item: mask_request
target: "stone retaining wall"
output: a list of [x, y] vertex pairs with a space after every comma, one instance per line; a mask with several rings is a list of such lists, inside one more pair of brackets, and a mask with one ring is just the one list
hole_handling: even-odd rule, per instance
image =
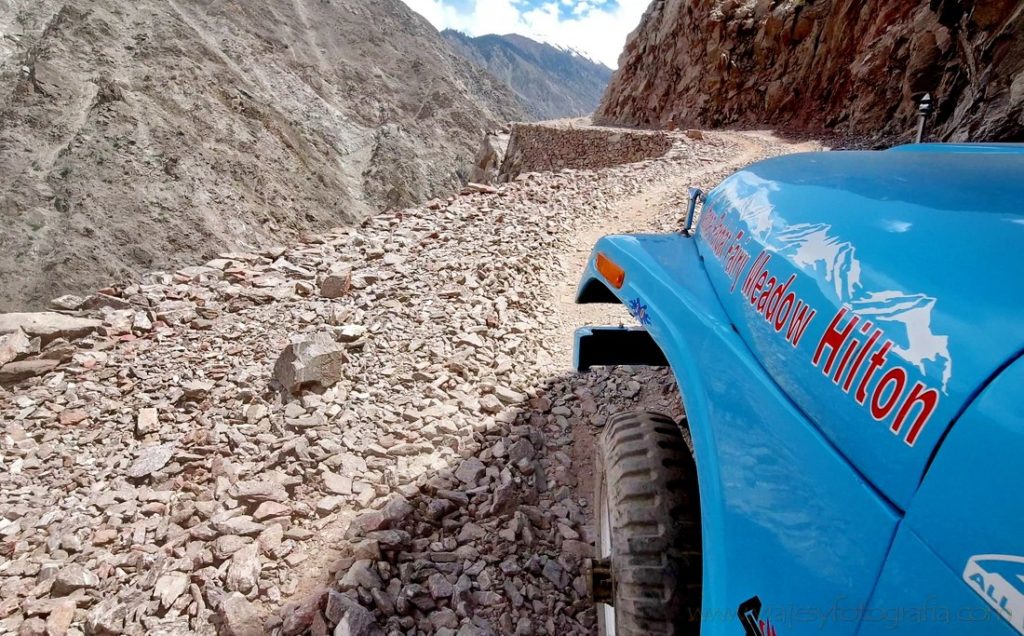
[[511, 138], [500, 172], [500, 181], [508, 181], [525, 172], [553, 171], [565, 168], [586, 169], [599, 169], [661, 157], [667, 153], [674, 143], [672, 137], [666, 132], [548, 123], [522, 123], [513, 125]]

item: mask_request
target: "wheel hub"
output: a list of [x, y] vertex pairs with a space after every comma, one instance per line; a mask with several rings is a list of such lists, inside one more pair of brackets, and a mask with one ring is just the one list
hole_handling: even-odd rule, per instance
[[594, 603], [600, 603], [612, 605], [614, 600], [613, 586], [613, 582], [610, 559], [591, 559], [587, 561], [587, 576], [588, 588], [591, 598]]

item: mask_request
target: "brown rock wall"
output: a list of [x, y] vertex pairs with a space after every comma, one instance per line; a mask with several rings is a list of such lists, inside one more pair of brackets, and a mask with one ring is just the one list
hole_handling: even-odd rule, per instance
[[514, 124], [510, 141], [501, 170], [501, 180], [509, 180], [522, 173], [554, 171], [565, 168], [576, 169], [600, 169], [657, 158], [666, 154], [673, 145], [673, 138], [667, 133], [652, 131], [589, 126], [561, 125], [554, 123]]
[[616, 74], [597, 113], [596, 122], [656, 127], [679, 126], [772, 125], [804, 130], [829, 130], [881, 138], [908, 139], [915, 129], [917, 100], [925, 91], [937, 98], [933, 137], [945, 140], [1012, 140], [1024, 137], [1024, 3], [1017, 0], [715, 0], [655, 0], [627, 43]]

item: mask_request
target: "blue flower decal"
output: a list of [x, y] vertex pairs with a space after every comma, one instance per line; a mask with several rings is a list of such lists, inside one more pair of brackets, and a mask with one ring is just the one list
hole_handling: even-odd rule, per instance
[[627, 306], [630, 313], [641, 325], [646, 326], [650, 324], [651, 320], [648, 311], [647, 305], [642, 302], [640, 298], [637, 298], [630, 300]]

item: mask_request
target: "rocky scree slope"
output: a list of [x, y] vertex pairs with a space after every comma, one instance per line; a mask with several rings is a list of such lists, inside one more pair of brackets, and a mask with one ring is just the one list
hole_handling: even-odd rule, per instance
[[934, 137], [945, 140], [1012, 140], [1024, 137], [1024, 92], [1018, 89], [1024, 78], [1024, 11], [1016, 0], [910, 0], [891, 3], [885, 0], [717, 0], [709, 3], [692, 0], [655, 0], [628, 41], [616, 73], [597, 113], [597, 121], [644, 126], [719, 126], [728, 124], [773, 125], [812, 130], [827, 130], [907, 141], [915, 128], [917, 99], [927, 91], [936, 99]]
[[327, 634], [381, 634], [590, 634], [596, 625], [581, 566], [593, 539], [585, 486], [587, 440], [610, 413], [634, 408], [679, 409], [670, 374], [618, 369], [566, 375], [572, 325], [565, 325], [560, 290], [579, 274], [578, 237], [657, 184], [680, 184], [673, 211], [655, 216], [662, 232], [678, 227], [688, 184], [710, 186], [740, 163], [781, 151], [767, 144], [714, 133], [702, 142], [677, 136], [677, 146], [661, 159], [600, 171], [577, 170], [525, 175], [498, 188], [479, 188], [428, 205], [370, 217], [362, 227], [337, 229], [287, 248], [228, 253], [199, 266], [148, 274], [113, 294], [92, 294], [76, 324], [42, 331], [43, 320], [21, 321], [55, 364], [44, 374], [0, 390], [0, 633], [181, 634]]
[[435, 29], [398, 0], [291, 1], [249, 0], [9, 0], [0, 5], [0, 211], [0, 310], [34, 306], [61, 292], [86, 290], [150, 269], [195, 262], [225, 249], [267, 245], [306, 229], [322, 229], [358, 219], [381, 207], [408, 205], [457, 188], [484, 130], [522, 116], [519, 102], [505, 87], [452, 53]]
[[558, 48], [520, 35], [489, 35], [471, 37], [455, 30], [445, 30], [441, 34], [457, 53], [489, 73], [512, 89], [535, 118], [544, 120], [589, 115], [594, 112], [608, 84], [612, 70], [575, 52]]

